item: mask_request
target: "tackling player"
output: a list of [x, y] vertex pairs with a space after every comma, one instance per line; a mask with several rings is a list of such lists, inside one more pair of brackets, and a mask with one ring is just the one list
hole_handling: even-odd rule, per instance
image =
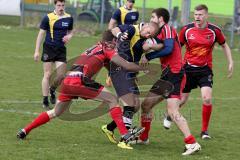
[[[161, 63], [162, 69], [162, 74], [159, 80], [153, 85], [148, 94], [145, 98], [141, 106], [142, 111], [141, 120], [141, 126], [145, 128], [145, 130], [136, 141], [131, 143], [142, 143], [144, 144], [149, 143], [149, 138], [148, 136], [150, 129], [152, 118], [152, 108], [160, 102], [165, 98], [167, 102], [167, 109], [168, 113], [171, 117], [184, 136], [185, 150], [181, 155], [189, 155], [194, 153], [200, 150], [201, 146], [197, 143], [195, 137], [192, 135], [188, 126], [187, 120], [183, 117], [179, 111], [179, 107], [181, 96], [181, 90], [184, 86], [185, 82], [184, 72], [182, 66], [182, 61], [181, 48], [176, 30], [168, 25], [169, 17], [169, 12], [164, 8], [153, 9], [152, 13], [151, 22], [159, 23], [160, 31], [157, 37], [158, 41], [164, 42], [162, 44], [148, 44], [143, 47], [146, 49], [153, 49], [158, 51], [151, 52], [143, 56], [141, 62], [146, 65], [152, 59], [159, 58]], [[164, 82], [170, 83], [174, 86], [172, 91], [169, 95], [161, 96], [165, 94], [163, 94], [161, 89], [158, 85]]]
[[117, 98], [113, 95], [103, 86], [92, 79], [95, 74], [99, 72], [102, 67], [107, 64], [111, 61], [127, 69], [127, 70], [136, 71], [144, 70], [143, 68], [133, 63], [129, 63], [118, 55], [115, 48], [116, 41], [110, 30], [105, 32], [104, 32], [102, 41], [89, 49], [79, 56], [66, 76], [61, 85], [60, 92], [57, 103], [53, 109], [46, 112], [41, 113], [35, 120], [22, 129], [16, 134], [19, 139], [24, 139], [31, 131], [31, 130], [44, 124], [56, 117], [61, 115], [65, 110], [71, 103], [72, 99], [80, 97], [86, 99], [92, 99], [101, 100], [105, 103], [109, 105], [110, 109], [109, 111], [112, 118], [116, 123], [118, 128], [121, 135], [121, 139], [119, 143], [118, 142], [118, 147], [129, 149], [133, 148], [127, 144], [129, 140], [139, 133], [144, 129], [138, 128], [133, 132], [129, 132], [126, 128], [123, 122], [122, 115], [122, 111], [119, 105], [118, 106]]

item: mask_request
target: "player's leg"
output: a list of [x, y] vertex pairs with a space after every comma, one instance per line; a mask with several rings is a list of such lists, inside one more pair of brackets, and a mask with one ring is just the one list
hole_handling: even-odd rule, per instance
[[[123, 69], [113, 74], [111, 74], [110, 73], [113, 84], [113, 85], [119, 98], [123, 104], [123, 110], [124, 122], [129, 130], [132, 124], [132, 120], [134, 113], [138, 110], [140, 102], [139, 97], [138, 99], [139, 91], [134, 76], [129, 76], [129, 72]], [[113, 132], [116, 127], [114, 120], [107, 125], [107, 128], [108, 130]]]
[[56, 100], [56, 92], [55, 92], [57, 87], [59, 86], [64, 78], [66, 71], [66, 63], [64, 62], [57, 61], [55, 62], [56, 72], [56, 77], [54, 77], [50, 85], [49, 91], [50, 93], [50, 102], [53, 104], [55, 104]]
[[199, 72], [199, 80], [198, 82], [201, 89], [201, 94], [203, 103], [202, 104], [202, 122], [201, 135], [202, 139], [208, 139], [212, 138], [208, 135], [208, 127], [210, 120], [212, 109], [212, 92], [213, 78], [213, 74], [211, 69], [207, 66], [203, 67], [201, 72]]
[[58, 116], [59, 116], [70, 106], [71, 102], [72, 101], [68, 101], [64, 102], [58, 101], [53, 109], [45, 112], [43, 112], [36, 118], [33, 121], [27, 125], [17, 133], [17, 138], [22, 139], [24, 139], [31, 131], [31, 130], [40, 126], [43, 125], [48, 122], [52, 119]]
[[201, 138], [204, 139], [209, 139], [211, 138], [208, 133], [208, 128], [209, 124], [212, 111], [212, 89], [213, 88], [205, 86], [207, 87], [202, 87], [201, 90], [202, 102], [203, 100], [202, 109], [202, 121]]
[[[165, 115], [166, 115], [163, 121], [163, 125], [165, 129], [170, 129], [172, 121], [170, 116], [166, 113]], [[180, 104], [180, 108], [186, 103], [189, 97], [189, 93], [182, 93], [181, 98]]]
[[42, 88], [43, 100], [42, 104], [43, 102], [43, 107], [46, 108], [50, 107], [49, 106], [48, 96], [49, 92], [49, 83], [52, 67], [52, 62], [43, 62], [43, 67], [44, 75], [42, 81]]
[[[121, 135], [121, 139], [119, 143], [118, 144], [119, 147], [128, 149], [132, 149], [133, 148], [126, 144], [141, 132], [143, 130], [140, 128], [137, 129], [133, 132], [129, 132], [126, 127], [123, 121], [123, 114], [121, 108], [118, 104], [117, 97], [116, 97], [109, 92], [106, 88], [103, 88], [101, 92], [99, 94], [95, 99], [101, 100], [105, 103], [109, 105], [110, 109], [109, 112], [112, 118], [116, 124], [118, 128]], [[113, 138], [112, 136], [108, 137], [109, 139]], [[114, 142], [115, 144], [116, 139], [113, 139], [115, 140], [111, 142]], [[105, 130], [102, 128], [104, 132], [105, 134]]]
[[194, 153], [200, 150], [201, 148], [201, 147], [196, 141], [194, 137], [190, 132], [190, 130], [188, 126], [187, 121], [180, 113], [179, 110], [180, 100], [177, 98], [168, 98], [167, 101], [167, 107], [168, 113], [171, 117], [172, 120], [177, 126], [183, 134], [184, 136], [184, 141], [186, 145], [185, 148], [186, 149], [182, 155], [189, 155]]
[[145, 128], [144, 132], [141, 134], [139, 138], [136, 142], [136, 143], [147, 144], [149, 143], [149, 133], [151, 128], [151, 124], [153, 117], [152, 108], [157, 104], [163, 100], [163, 97], [151, 92], [149, 92], [147, 96], [144, 99], [141, 105], [141, 126]]

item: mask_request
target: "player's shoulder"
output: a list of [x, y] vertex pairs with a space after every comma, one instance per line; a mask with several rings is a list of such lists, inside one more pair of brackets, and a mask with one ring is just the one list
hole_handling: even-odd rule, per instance
[[192, 23], [189, 23], [183, 26], [182, 29], [186, 29], [185, 30], [195, 27], [195, 26], [194, 22], [190, 22]]
[[212, 23], [209, 23], [208, 21], [208, 28], [213, 30], [216, 31], [216, 30], [221, 31], [221, 28], [218, 26]]

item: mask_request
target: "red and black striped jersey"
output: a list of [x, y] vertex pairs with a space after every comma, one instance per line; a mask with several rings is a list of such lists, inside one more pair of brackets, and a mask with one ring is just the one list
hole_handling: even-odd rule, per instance
[[193, 22], [183, 27], [180, 32], [180, 37], [179, 35], [181, 45], [185, 45], [186, 46], [186, 50], [184, 58], [184, 62], [195, 66], [203, 66], [207, 65], [212, 68], [212, 53], [214, 46], [215, 42], [217, 42], [221, 45], [225, 43], [225, 37], [220, 28], [214, 24], [208, 23], [207, 24], [205, 28], [199, 28], [195, 26], [197, 25]]

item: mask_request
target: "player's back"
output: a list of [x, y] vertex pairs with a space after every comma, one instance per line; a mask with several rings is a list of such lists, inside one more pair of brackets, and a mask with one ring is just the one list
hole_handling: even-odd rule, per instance
[[105, 66], [106, 63], [109, 63], [110, 60], [112, 55], [115, 55], [116, 51], [113, 49], [108, 49], [104, 48], [102, 44], [98, 43], [98, 44], [93, 46], [80, 55], [74, 63], [73, 66], [74, 70], [80, 71], [86, 76], [90, 78], [101, 70], [101, 68]]

